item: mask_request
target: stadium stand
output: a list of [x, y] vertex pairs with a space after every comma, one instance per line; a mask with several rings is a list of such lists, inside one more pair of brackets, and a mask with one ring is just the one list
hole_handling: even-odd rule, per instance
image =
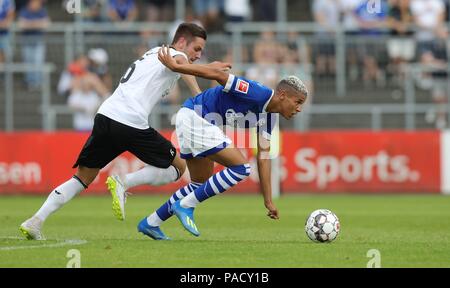
[[[433, 108], [423, 107], [409, 119], [402, 113], [391, 112], [380, 115], [383, 110], [370, 111], [365, 108], [359, 113], [352, 113], [350, 105], [361, 104], [405, 105], [408, 100], [415, 104], [433, 104], [431, 87], [422, 84], [420, 80], [422, 73], [409, 74], [410, 82], [404, 81], [398, 82], [390, 70], [390, 60], [386, 50], [387, 34], [377, 38], [357, 35], [346, 36], [344, 45], [344, 62], [337, 65], [342, 69], [334, 75], [320, 75], [314, 70], [318, 41], [313, 29], [301, 29], [298, 39], [310, 49], [309, 63], [300, 63], [300, 67], [310, 75], [314, 88], [313, 105], [337, 104], [343, 111], [332, 111], [333, 106], [325, 107], [323, 111], [309, 115], [307, 127], [282, 121], [283, 127], [300, 129], [345, 128], [404, 128], [411, 125], [407, 121], [413, 122], [414, 128], [432, 128], [436, 126], [432, 120]], [[64, 12], [62, 4], [55, 1], [46, 1], [46, 6], [53, 24], [45, 36], [45, 44], [47, 48], [46, 62], [55, 68], [49, 75], [50, 85], [50, 102], [52, 106], [64, 106], [67, 100], [56, 92], [60, 76], [72, 59], [81, 51], [87, 52], [90, 48], [103, 48], [109, 56], [109, 69], [114, 87], [132, 61], [148, 47], [168, 42], [167, 33], [151, 33], [144, 36], [140, 29], [132, 29], [128, 32], [85, 32], [80, 39], [76, 31], [76, 16]], [[28, 90], [23, 83], [24, 73], [14, 73], [12, 77], [13, 81], [13, 130], [43, 129], [48, 111], [42, 111], [43, 91]], [[282, 47], [288, 45], [286, 30], [291, 29], [291, 24], [296, 27], [311, 27], [313, 19], [312, 9], [314, 1], [287, 1], [287, 25], [280, 28], [281, 32], [276, 33], [276, 39]], [[235, 40], [230, 28], [223, 32], [215, 32], [209, 35], [207, 47], [203, 61], [221, 60], [229, 53]], [[253, 63], [253, 47], [259, 36], [258, 30], [253, 29], [252, 22], [240, 24], [243, 32], [238, 39], [243, 53], [239, 56], [243, 65], [235, 64], [236, 69], [245, 72]], [[383, 81], [362, 82], [362, 71], [366, 68], [361, 57], [372, 52], [383, 74]], [[13, 63], [22, 63], [20, 48], [22, 41], [19, 29], [15, 26], [12, 33], [14, 37]], [[57, 114], [55, 128], [60, 129], [72, 129], [72, 115], [67, 113]], [[4, 73], [1, 78], [0, 107], [6, 107], [6, 78]], [[358, 77], [353, 77], [351, 58], [353, 51], [357, 56]], [[161, 116], [158, 123], [164, 128], [170, 127], [166, 116]], [[5, 109], [0, 109], [0, 127], [5, 127]], [[181, 100], [189, 96], [185, 86], [181, 85]], [[202, 88], [210, 87], [210, 81], [199, 80]], [[257, 1], [251, 1], [254, 15], [257, 15]], [[140, 11], [145, 11], [143, 1], [136, 1]], [[345, 72], [344, 83], [337, 80]], [[145, 14], [141, 13], [139, 21], [145, 20]], [[449, 89], [442, 85], [444, 92]], [[87, 26], [88, 31], [95, 26]], [[368, 47], [377, 47], [367, 51]], [[345, 85], [343, 94], [342, 83]]]

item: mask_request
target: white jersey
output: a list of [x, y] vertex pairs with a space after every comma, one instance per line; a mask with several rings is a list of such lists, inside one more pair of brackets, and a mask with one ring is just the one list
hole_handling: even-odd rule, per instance
[[73, 117], [73, 128], [78, 131], [91, 131], [94, 123], [95, 113], [102, 101], [101, 97], [93, 91], [89, 91], [85, 92], [81, 91], [72, 92], [68, 98], [68, 106], [77, 109]]
[[[120, 81], [120, 83], [114, 92], [99, 108], [98, 113], [123, 124], [139, 129], [148, 129], [149, 125], [148, 121], [150, 113], [159, 100], [168, 95], [180, 77], [180, 74], [173, 72], [161, 63], [158, 59], [158, 52], [161, 47], [156, 47], [145, 53], [143, 57], [132, 64]], [[188, 59], [185, 53], [170, 48], [170, 56], [182, 55]]]

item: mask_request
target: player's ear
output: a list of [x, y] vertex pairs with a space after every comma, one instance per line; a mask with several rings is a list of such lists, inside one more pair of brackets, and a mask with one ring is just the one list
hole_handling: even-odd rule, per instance
[[176, 44], [178, 44], [179, 47], [181, 47], [181, 49], [185, 49], [185, 48], [187, 45], [187, 39], [183, 36], [181, 36], [178, 40]]
[[278, 96], [278, 97], [280, 100], [284, 100], [286, 97], [286, 93], [284, 89], [279, 88], [277, 92]]

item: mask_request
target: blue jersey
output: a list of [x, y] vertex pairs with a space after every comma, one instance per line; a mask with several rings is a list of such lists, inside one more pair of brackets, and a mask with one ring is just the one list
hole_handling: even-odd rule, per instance
[[[10, 11], [14, 10], [15, 8], [14, 1], [10, 0], [0, 0], [0, 21], [1, 21], [5, 20]], [[0, 35], [4, 35], [8, 33], [8, 31], [9, 30], [1, 28], [3, 29], [0, 29]]]
[[276, 121], [275, 114], [266, 112], [266, 108], [275, 91], [257, 82], [240, 77], [236, 77], [230, 74], [226, 86], [219, 86], [212, 88], [206, 90], [195, 97], [186, 100], [182, 106], [196, 111], [196, 113], [209, 122], [218, 126], [227, 125], [243, 128], [257, 127], [259, 132], [268, 140]]
[[[48, 18], [48, 14], [46, 9], [42, 8], [36, 11], [29, 10], [29, 9], [30, 8], [26, 7], [21, 10], [19, 14], [19, 18], [29, 21], [34, 21], [43, 20]], [[39, 28], [37, 29], [31, 28], [29, 28], [22, 31], [23, 35], [34, 36], [38, 36], [43, 35], [43, 29]]]
[[125, 20], [132, 9], [134, 9], [135, 5], [136, 5], [134, 0], [109, 0], [109, 5], [110, 9], [114, 9], [120, 18], [120, 19]]

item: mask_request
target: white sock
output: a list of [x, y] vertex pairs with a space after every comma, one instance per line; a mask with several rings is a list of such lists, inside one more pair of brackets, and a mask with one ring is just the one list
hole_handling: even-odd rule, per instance
[[54, 189], [50, 194], [47, 199], [39, 210], [34, 216], [39, 218], [40, 220], [45, 221], [48, 216], [54, 212], [60, 209], [63, 205], [69, 201], [75, 196], [81, 192], [86, 189], [82, 183], [78, 179], [72, 178]]
[[164, 221], [158, 216], [156, 212], [154, 212], [149, 216], [147, 218], [147, 223], [151, 226], [157, 227], [161, 225]]
[[191, 193], [189, 194], [183, 198], [180, 202], [181, 207], [186, 208], [194, 208], [200, 203], [197, 198], [196, 199], [195, 193]]
[[179, 178], [178, 171], [174, 166], [170, 166], [167, 168], [159, 168], [152, 166], [148, 165], [135, 172], [127, 174], [125, 177], [125, 184], [127, 189], [130, 188], [141, 185], [146, 184], [154, 186], [158, 186], [167, 184], [175, 181]]

